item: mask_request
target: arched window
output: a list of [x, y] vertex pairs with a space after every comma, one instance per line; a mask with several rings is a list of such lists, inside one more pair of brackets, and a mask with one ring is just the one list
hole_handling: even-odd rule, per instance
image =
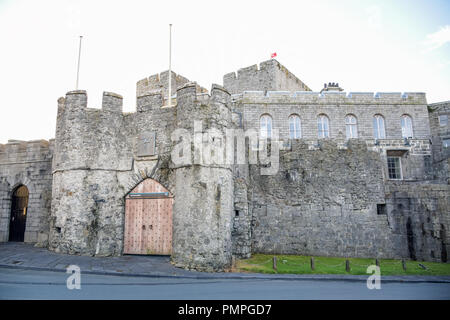
[[379, 115], [375, 115], [373, 119], [373, 123], [374, 137], [376, 139], [385, 139], [385, 125], [383, 116]]
[[264, 114], [266, 115], [262, 115], [260, 119], [260, 137], [264, 139], [267, 138], [271, 138], [272, 136], [272, 119], [270, 115]]
[[289, 118], [289, 129], [290, 139], [297, 139], [301, 138], [301, 121], [299, 116], [297, 115], [291, 115]]
[[330, 136], [329, 133], [329, 120], [327, 116], [322, 114], [318, 116], [318, 137], [321, 138], [327, 138]]
[[412, 138], [413, 136], [412, 120], [410, 116], [406, 115], [403, 115], [401, 118], [402, 138]]
[[346, 135], [347, 139], [356, 138], [358, 137], [357, 128], [357, 120], [355, 116], [351, 115], [347, 115], [345, 118], [346, 131]]

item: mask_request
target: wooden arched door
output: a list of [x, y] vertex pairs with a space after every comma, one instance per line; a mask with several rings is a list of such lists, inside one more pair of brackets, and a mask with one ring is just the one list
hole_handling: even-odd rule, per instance
[[10, 219], [9, 236], [9, 241], [15, 241], [22, 242], [24, 241], [24, 237], [26, 225], [27, 209], [28, 206], [29, 192], [26, 186], [22, 185], [15, 189], [12, 196], [11, 211]]
[[133, 189], [125, 198], [125, 218], [124, 241], [124, 254], [141, 254], [170, 255], [172, 251], [172, 216], [173, 198], [169, 191], [156, 181], [151, 179], [146, 179]]

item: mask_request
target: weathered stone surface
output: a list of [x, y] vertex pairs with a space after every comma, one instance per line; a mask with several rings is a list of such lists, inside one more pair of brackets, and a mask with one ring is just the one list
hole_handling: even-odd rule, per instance
[[447, 102], [436, 103], [429, 105], [429, 109], [432, 147], [433, 150], [432, 165], [434, 169], [434, 179], [435, 179], [444, 183], [450, 184], [450, 121], [450, 101], [445, 101]]
[[52, 159], [54, 144], [54, 140], [47, 141], [43, 140], [30, 141], [29, 142], [10, 140], [9, 144], [0, 145], [0, 241], [8, 241], [9, 233], [12, 194], [18, 186], [25, 185], [28, 189], [29, 193], [29, 197], [24, 241], [37, 243], [41, 246], [47, 246], [49, 233], [49, 219], [51, 199], [52, 179]]
[[[383, 163], [378, 153], [367, 150], [365, 142], [356, 140], [351, 142], [345, 150], [337, 148], [336, 142], [324, 141], [319, 150], [308, 150], [308, 144], [292, 142], [292, 149], [281, 153], [279, 173], [274, 176], [263, 176], [259, 174], [259, 165], [250, 166], [250, 181], [252, 212], [252, 252], [356, 257], [412, 258], [409, 252], [406, 225], [409, 216], [413, 219], [410, 232], [415, 235], [414, 244], [417, 248], [414, 258], [428, 260], [441, 260], [441, 250], [445, 250], [448, 239], [438, 236], [448, 225], [448, 215], [447, 208], [449, 188], [445, 186], [432, 186], [415, 182], [408, 184], [404, 182], [389, 184], [389, 190], [385, 190], [385, 181], [383, 177]], [[415, 203], [413, 208], [400, 211], [394, 209], [399, 201], [397, 188], [403, 188], [409, 192], [404, 198]], [[438, 221], [433, 224], [429, 221], [425, 225], [427, 234], [423, 233], [423, 221], [428, 216], [432, 216]], [[387, 215], [378, 215], [377, 205], [387, 204]], [[433, 200], [442, 204], [441, 206], [427, 207], [423, 204]], [[441, 194], [435, 191], [424, 193], [427, 189], [442, 190]]]
[[389, 233], [386, 217], [377, 216], [376, 203], [384, 203], [384, 194], [382, 164], [378, 153], [368, 150], [364, 141], [353, 141], [346, 150], [337, 149], [337, 143], [330, 141], [324, 141], [319, 150], [309, 150], [306, 143], [293, 141], [292, 150], [282, 152], [280, 156], [280, 170], [275, 176], [260, 176], [258, 166], [250, 166], [250, 187], [252, 192], [253, 220], [253, 252], [315, 255], [368, 256], [389, 255], [396, 254], [392, 242], [385, 235]]
[[[173, 223], [173, 247], [172, 262], [177, 266], [185, 267], [208, 271], [220, 271], [231, 267], [231, 218], [233, 211], [233, 175], [231, 165], [223, 163], [209, 163], [201, 161], [197, 164], [195, 163], [196, 153], [191, 154], [190, 164], [176, 167], [176, 198], [174, 206]], [[178, 127], [194, 135], [194, 121], [201, 121], [205, 130], [215, 129], [224, 135], [227, 128], [231, 127], [231, 111], [228, 106], [230, 98], [229, 93], [219, 86], [213, 86], [210, 99], [198, 101], [194, 85], [188, 84], [177, 91], [178, 110], [177, 115]], [[205, 153], [207, 149], [203, 148], [200, 153]], [[201, 154], [199, 158], [204, 158], [206, 154]], [[206, 147], [209, 141], [205, 142]]]
[[448, 232], [450, 225], [450, 217], [449, 213], [450, 201], [450, 186], [441, 184], [426, 184], [419, 182], [406, 183], [390, 182], [386, 186], [386, 200], [389, 224], [392, 233], [400, 238], [399, 247], [404, 245], [404, 251], [403, 257], [416, 260], [439, 261], [443, 261], [447, 262], [450, 254], [450, 236]]

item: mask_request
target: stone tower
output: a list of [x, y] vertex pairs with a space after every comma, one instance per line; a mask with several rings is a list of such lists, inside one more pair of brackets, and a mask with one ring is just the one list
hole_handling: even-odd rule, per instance
[[93, 255], [119, 255], [122, 251], [123, 223], [123, 199], [120, 195], [124, 193], [118, 181], [118, 172], [128, 169], [131, 165], [122, 131], [123, 126], [122, 107], [122, 97], [116, 94], [107, 92], [103, 94], [102, 109], [87, 109], [87, 95], [85, 91], [69, 91], [64, 98], [60, 98], [58, 102], [58, 113], [53, 164], [52, 206], [50, 221], [50, 231], [49, 248], [55, 251], [72, 254]]
[[[211, 95], [197, 95], [195, 83], [189, 83], [177, 90], [177, 126], [183, 133], [183, 139], [190, 135], [193, 139], [187, 139], [195, 147], [184, 149], [188, 154], [187, 161], [182, 164], [176, 164], [175, 172], [176, 178], [176, 197], [174, 206], [173, 227], [173, 249], [172, 260], [175, 265], [199, 270], [210, 271], [224, 270], [231, 266], [231, 221], [233, 209], [233, 175], [231, 165], [221, 160], [209, 159], [210, 155], [225, 158], [223, 149], [226, 130], [231, 126], [230, 94], [223, 88], [217, 85], [212, 86]], [[206, 148], [212, 144], [216, 144], [218, 148], [213, 150]]]

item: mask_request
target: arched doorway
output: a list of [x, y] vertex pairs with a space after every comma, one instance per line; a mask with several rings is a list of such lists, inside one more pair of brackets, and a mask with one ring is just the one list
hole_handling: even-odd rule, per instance
[[22, 185], [15, 189], [12, 196], [11, 211], [10, 219], [9, 236], [9, 241], [14, 241], [23, 242], [24, 238], [26, 223], [27, 210], [28, 204], [29, 192], [26, 186]]
[[124, 254], [141, 254], [170, 255], [172, 252], [172, 216], [173, 198], [169, 191], [153, 179], [146, 179], [133, 189], [125, 198], [125, 218], [124, 241]]

